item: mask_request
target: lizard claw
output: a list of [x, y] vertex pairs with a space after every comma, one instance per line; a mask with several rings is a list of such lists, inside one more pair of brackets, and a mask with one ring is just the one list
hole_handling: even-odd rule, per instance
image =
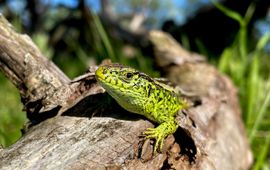
[[161, 124], [159, 126], [155, 128], [149, 128], [142, 134], [146, 135], [146, 138], [149, 139], [155, 139], [154, 153], [155, 155], [158, 149], [161, 151], [163, 146], [164, 140], [168, 135], [173, 134], [176, 130], [178, 126], [178, 124], [173, 121], [169, 121]]
[[149, 139], [155, 139], [154, 153], [155, 155], [158, 149], [161, 150], [162, 150], [163, 142], [166, 136], [167, 135], [162, 132], [164, 131], [161, 131], [161, 129], [157, 127], [158, 128], [148, 128], [144, 133], [145, 136], [146, 134], [146, 138]]

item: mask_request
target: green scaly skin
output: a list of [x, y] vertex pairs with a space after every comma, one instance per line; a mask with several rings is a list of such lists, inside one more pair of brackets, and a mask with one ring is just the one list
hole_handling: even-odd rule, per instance
[[168, 86], [157, 81], [144, 73], [138, 71], [130, 67], [125, 66], [118, 64], [114, 64], [112, 65], [102, 66], [97, 69], [95, 74], [98, 81], [115, 100], [125, 109], [131, 112], [142, 115], [155, 122], [160, 125], [155, 128], [148, 128], [144, 133], [147, 138], [155, 139], [156, 141], [154, 148], [154, 152], [155, 154], [158, 148], [162, 151], [163, 142], [165, 138], [169, 135], [174, 133], [177, 129], [178, 125], [175, 119], [176, 114], [179, 110], [187, 107], [187, 103], [182, 99], [179, 96], [172, 87]]

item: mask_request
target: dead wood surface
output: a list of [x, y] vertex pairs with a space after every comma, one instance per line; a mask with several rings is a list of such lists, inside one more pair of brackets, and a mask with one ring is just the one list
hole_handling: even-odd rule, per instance
[[95, 67], [89, 69], [88, 73], [71, 81], [50, 61], [43, 56], [28, 36], [16, 33], [1, 14], [0, 19], [0, 68], [19, 90], [28, 117], [31, 121], [32, 125], [18, 142], [6, 149], [0, 149], [0, 169], [150, 169], [167, 169], [171, 168], [180, 169], [248, 169], [252, 161], [251, 155], [240, 116], [240, 112], [236, 90], [229, 79], [217, 72], [215, 68], [204, 62], [201, 56], [187, 52], [168, 35], [158, 31], [151, 31], [147, 38], [153, 45], [154, 53], [157, 61], [164, 61], [165, 65], [159, 65], [167, 77], [187, 93], [187, 97], [193, 104], [191, 108], [179, 112], [177, 119], [181, 126], [174, 135], [167, 138], [162, 152], [152, 157], [153, 141], [143, 139], [141, 135], [144, 129], [155, 126], [143, 117], [129, 113], [118, 106], [95, 81], [94, 74]]

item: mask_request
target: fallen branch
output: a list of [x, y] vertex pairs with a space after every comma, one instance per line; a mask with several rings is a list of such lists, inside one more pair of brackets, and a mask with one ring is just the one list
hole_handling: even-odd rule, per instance
[[175, 52], [174, 48], [179, 48], [179, 44], [175, 43], [167, 48], [162, 48], [153, 40], [158, 37], [173, 41], [171, 37], [161, 32], [151, 32], [148, 38], [154, 47], [154, 52], [161, 49], [162, 53], [155, 53], [157, 57], [162, 57], [165, 61], [169, 53], [174, 50], [174, 57], [178, 57], [177, 61], [185, 61], [177, 63], [170, 59], [165, 66], [160, 66], [166, 74], [168, 78], [192, 95], [190, 99], [194, 106], [178, 114], [177, 120], [181, 126], [174, 136], [170, 136], [166, 139], [163, 152], [152, 157], [153, 142], [149, 140], [145, 141], [141, 135], [144, 129], [155, 126], [143, 117], [129, 113], [116, 104], [97, 83], [94, 76], [95, 67], [89, 69], [88, 73], [71, 81], [50, 61], [43, 56], [28, 36], [16, 33], [8, 22], [0, 15], [0, 68], [19, 90], [28, 117], [32, 125], [19, 141], [7, 149], [0, 149], [0, 169], [97, 169], [106, 168], [111, 169], [115, 168], [132, 169], [158, 169], [162, 168], [189, 169], [248, 169], [251, 163], [251, 156], [240, 115], [236, 91], [229, 79], [219, 74], [215, 68], [195, 57], [185, 55]]

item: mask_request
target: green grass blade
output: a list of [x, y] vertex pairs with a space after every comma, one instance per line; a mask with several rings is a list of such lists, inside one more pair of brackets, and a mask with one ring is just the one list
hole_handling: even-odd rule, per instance
[[265, 34], [262, 38], [260, 38], [257, 44], [256, 48], [257, 52], [259, 49], [259, 51], [263, 50], [268, 43], [269, 43], [270, 39], [270, 33]]
[[258, 170], [263, 169], [264, 164], [265, 166], [267, 156], [270, 146], [269, 147], [270, 143], [270, 133], [269, 133], [266, 139], [266, 141], [262, 148], [260, 153], [258, 154], [257, 159], [253, 168], [251, 169], [255, 170]]
[[264, 116], [267, 110], [267, 108], [270, 102], [270, 80], [269, 78], [266, 90], [267, 92], [266, 96], [262, 105], [259, 110], [258, 115], [253, 126], [249, 135], [249, 142], [252, 144], [254, 140], [255, 135], [258, 130], [260, 124], [263, 119]]
[[244, 20], [242, 16], [236, 12], [231, 10], [228, 8], [219, 3], [215, 0], [211, 0], [212, 2], [215, 6], [217, 8], [224, 13], [224, 14], [240, 23], [240, 25], [244, 24], [244, 22], [243, 24]]
[[101, 23], [99, 18], [98, 17], [98, 16], [93, 13], [94, 14], [92, 14], [95, 25], [100, 36], [104, 44], [105, 48], [107, 51], [109, 57], [114, 61], [116, 61], [115, 55], [109, 39], [107, 34], [104, 28]]
[[218, 67], [220, 71], [224, 73], [228, 70], [229, 64], [231, 60], [232, 55], [232, 51], [231, 48], [226, 48], [223, 52], [220, 58], [219, 64]]
[[252, 17], [255, 11], [256, 7], [256, 3], [253, 3], [250, 5], [249, 6], [244, 17], [245, 21], [245, 23], [247, 23], [248, 24]]
[[251, 65], [250, 71], [247, 80], [247, 99], [246, 104], [247, 102], [246, 108], [247, 106], [246, 112], [247, 116], [246, 114], [247, 119], [246, 120], [246, 124], [248, 127], [252, 124], [252, 120], [254, 120], [254, 116], [256, 100], [257, 100], [255, 96], [257, 96], [257, 92], [259, 85], [259, 58], [256, 54], [253, 58]]

